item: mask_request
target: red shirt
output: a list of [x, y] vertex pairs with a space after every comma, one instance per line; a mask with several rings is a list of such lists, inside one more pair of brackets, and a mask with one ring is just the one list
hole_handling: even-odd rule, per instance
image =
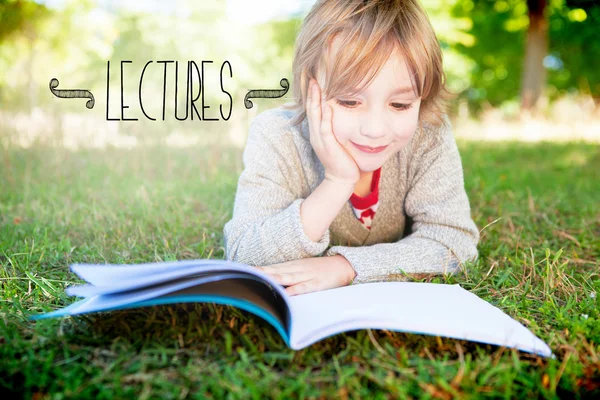
[[372, 222], [379, 204], [379, 186], [381, 167], [373, 172], [371, 186], [371, 192], [363, 198], [353, 193], [352, 194], [349, 200], [356, 216], [366, 229], [370, 230], [371, 228]]

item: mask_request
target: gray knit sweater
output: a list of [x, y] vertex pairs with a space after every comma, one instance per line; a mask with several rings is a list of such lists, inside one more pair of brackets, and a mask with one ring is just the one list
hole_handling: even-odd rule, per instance
[[407, 274], [429, 274], [455, 273], [464, 261], [476, 261], [478, 253], [479, 230], [471, 218], [469, 201], [464, 186], [462, 163], [448, 117], [444, 116], [445, 126], [439, 128], [420, 122], [410, 142], [382, 166], [379, 189], [379, 206], [369, 232], [356, 217], [348, 200], [321, 239], [315, 243], [306, 236], [300, 218], [300, 205], [324, 179], [324, 168], [310, 145], [308, 124], [305, 117], [300, 128], [291, 126], [292, 111], [274, 107], [261, 113], [252, 120], [243, 156], [244, 168], [239, 178], [232, 217], [224, 226], [224, 244], [227, 260], [254, 266], [264, 266], [310, 257], [342, 255], [351, 263], [357, 275], [352, 283], [407, 280]]

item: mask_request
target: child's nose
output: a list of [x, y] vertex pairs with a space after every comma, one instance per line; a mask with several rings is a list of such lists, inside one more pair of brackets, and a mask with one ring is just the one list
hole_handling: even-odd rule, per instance
[[366, 115], [361, 124], [361, 134], [372, 139], [375, 145], [379, 145], [380, 143], [376, 141], [386, 136], [386, 125], [384, 117], [371, 113]]

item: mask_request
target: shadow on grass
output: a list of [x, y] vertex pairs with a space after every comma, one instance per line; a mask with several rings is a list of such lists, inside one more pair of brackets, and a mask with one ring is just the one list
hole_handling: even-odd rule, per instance
[[[472, 358], [486, 358], [492, 355], [497, 357], [515, 352], [522, 361], [529, 360], [545, 363], [547, 359], [526, 352], [494, 345], [442, 337], [376, 329], [351, 331], [331, 336], [299, 351], [288, 348], [284, 341], [269, 323], [251, 313], [232, 307], [209, 303], [164, 305], [77, 316], [72, 321], [70, 331], [65, 337], [69, 343], [86, 346], [123, 346], [136, 351], [155, 349], [175, 351], [185, 358], [200, 354], [207, 356], [226, 358], [237, 358], [239, 349], [244, 349], [248, 356], [260, 359], [268, 353], [287, 354], [277, 358], [277, 362], [271, 365], [281, 368], [289, 368], [291, 364], [308, 366], [315, 357], [327, 359], [346, 353], [349, 347], [353, 348], [352, 355], [359, 358], [378, 352], [401, 361], [403, 357], [408, 357], [406, 351], [438, 361], [461, 358], [467, 353]], [[270, 363], [267, 355], [264, 362]], [[346, 361], [352, 361], [350, 356]]]

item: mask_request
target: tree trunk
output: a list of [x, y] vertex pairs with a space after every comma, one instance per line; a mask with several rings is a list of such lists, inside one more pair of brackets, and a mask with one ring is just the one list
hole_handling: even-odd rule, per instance
[[546, 0], [527, 0], [529, 17], [529, 24], [525, 54], [524, 71], [523, 71], [521, 88], [521, 110], [527, 110], [531, 111], [535, 106], [542, 92], [546, 78], [546, 72], [543, 63], [544, 58], [547, 54], [548, 48], [548, 23], [544, 14], [546, 6]]

